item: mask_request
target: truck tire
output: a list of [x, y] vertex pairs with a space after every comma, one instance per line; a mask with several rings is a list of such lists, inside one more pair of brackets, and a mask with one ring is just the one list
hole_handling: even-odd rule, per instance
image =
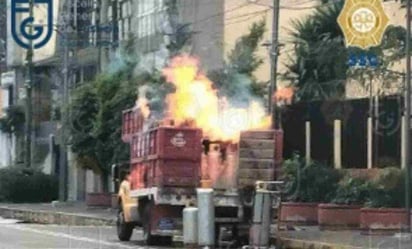
[[129, 241], [132, 235], [134, 227], [134, 225], [130, 223], [127, 223], [125, 222], [124, 213], [122, 209], [123, 208], [120, 208], [117, 216], [117, 220], [116, 224], [117, 228], [117, 234], [120, 241]]

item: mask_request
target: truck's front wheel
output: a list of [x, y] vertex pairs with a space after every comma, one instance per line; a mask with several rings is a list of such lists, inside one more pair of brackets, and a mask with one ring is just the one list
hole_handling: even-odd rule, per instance
[[132, 235], [134, 227], [134, 225], [130, 223], [127, 223], [125, 222], [124, 213], [122, 209], [120, 209], [117, 216], [117, 221], [116, 223], [117, 227], [117, 231], [118, 237], [120, 241], [129, 241]]

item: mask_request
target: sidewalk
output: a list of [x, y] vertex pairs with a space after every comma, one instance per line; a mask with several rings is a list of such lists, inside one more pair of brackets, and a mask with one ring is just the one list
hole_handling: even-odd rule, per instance
[[406, 236], [393, 235], [393, 236], [362, 235], [360, 231], [321, 231], [316, 227], [302, 227], [302, 231], [279, 231], [277, 235], [279, 241], [284, 247], [281, 248], [296, 249], [304, 249], [308, 248], [313, 249], [408, 249], [412, 248], [412, 240]]
[[50, 203], [40, 204], [4, 204], [0, 203], [0, 216], [4, 218], [19, 219], [28, 222], [47, 224], [81, 225], [99, 226], [102, 225], [115, 225], [116, 211], [110, 208], [87, 207], [84, 203], [72, 202], [74, 203], [57, 203], [55, 206]]
[[[297, 231], [280, 231], [276, 232], [277, 241], [283, 246], [280, 248], [295, 249], [392, 249], [412, 249], [412, 239], [406, 237], [394, 236], [374, 236], [362, 235], [360, 231], [321, 231], [315, 226], [310, 227], [296, 227]], [[116, 210], [109, 208], [94, 208], [88, 207], [83, 203], [59, 203], [54, 206], [50, 203], [44, 204], [0, 204], [0, 217], [12, 219], [16, 219], [34, 223], [67, 225], [80, 226], [84, 225], [89, 226], [111, 226], [115, 224]]]

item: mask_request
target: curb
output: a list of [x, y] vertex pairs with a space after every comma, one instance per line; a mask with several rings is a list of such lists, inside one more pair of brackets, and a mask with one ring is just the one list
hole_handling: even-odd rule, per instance
[[91, 216], [69, 213], [61, 212], [37, 211], [26, 209], [20, 209], [4, 207], [0, 207], [0, 216], [11, 219], [16, 219], [21, 220], [25, 222], [29, 222], [41, 224], [50, 224], [78, 226], [111, 226], [115, 225], [115, 219], [95, 217]]
[[347, 245], [336, 244], [324, 242], [302, 240], [289, 238], [283, 238], [281, 237], [277, 239], [278, 241], [278, 245], [282, 247], [279, 248], [298, 249], [364, 249], [363, 247], [359, 247]]

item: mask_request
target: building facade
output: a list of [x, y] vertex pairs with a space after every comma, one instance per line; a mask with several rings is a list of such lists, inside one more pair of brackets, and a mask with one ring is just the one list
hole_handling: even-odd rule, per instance
[[[13, 78], [4, 76], [0, 80], [0, 119], [6, 115], [6, 110], [13, 102]], [[13, 147], [13, 135], [5, 133], [0, 131], [0, 148], [2, 148], [0, 151], [0, 168], [5, 167], [11, 165], [12, 161]], [[6, 45], [7, 37], [7, 29], [2, 28], [0, 31], [0, 75], [3, 76], [6, 72], [6, 59], [7, 43]], [[0, 0], [0, 27], [7, 27], [7, 4], [6, 0]]]
[[[47, 173], [53, 173], [55, 165], [51, 160], [49, 140], [49, 136], [55, 133], [57, 124], [53, 119], [53, 111], [52, 96], [57, 94], [61, 67], [59, 63], [57, 49], [57, 42], [59, 34], [56, 30], [58, 22], [57, 18], [60, 12], [62, 1], [55, 0], [52, 11], [54, 24], [51, 39], [41, 48], [35, 50], [33, 58], [34, 66], [34, 72], [32, 82], [32, 90], [33, 94], [31, 104], [33, 109], [32, 158], [33, 164], [42, 169]], [[12, 16], [10, 12], [12, 2], [7, 0], [7, 8], [1, 8], [6, 11], [7, 23], [3, 27], [7, 27], [5, 35], [7, 50], [6, 57], [7, 73], [2, 75], [8, 80], [8, 87], [9, 105], [16, 105], [24, 107], [26, 99], [25, 88], [25, 84], [28, 79], [27, 73], [26, 62], [27, 51], [16, 43], [11, 34], [13, 29], [18, 30], [18, 27], [11, 27], [11, 20]], [[15, 137], [15, 146], [11, 164], [18, 164], [23, 163], [24, 147], [24, 134]], [[36, 25], [41, 25], [48, 24], [47, 15], [47, 10], [48, 6], [40, 4], [34, 8], [33, 13]], [[17, 13], [16, 22], [18, 26], [24, 18], [27, 18], [28, 13]], [[21, 32], [17, 32], [18, 37], [22, 38]], [[8, 76], [13, 75], [13, 77]]]

